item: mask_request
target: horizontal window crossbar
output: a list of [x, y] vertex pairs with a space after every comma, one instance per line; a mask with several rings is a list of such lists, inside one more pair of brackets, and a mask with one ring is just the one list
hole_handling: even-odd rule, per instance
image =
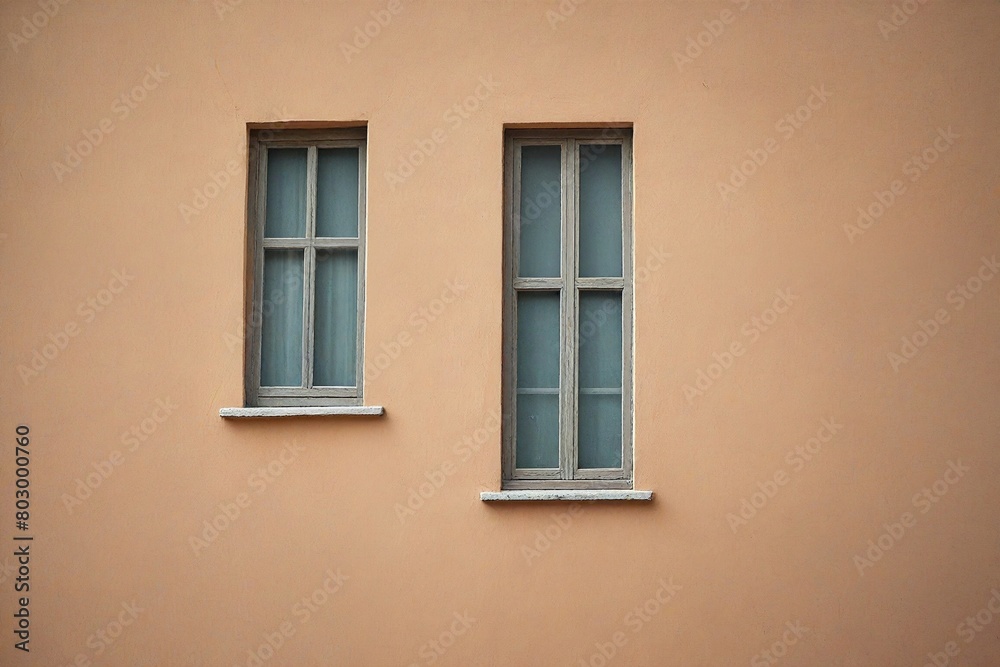
[[357, 396], [357, 387], [316, 387], [312, 388], [296, 387], [269, 387], [265, 386], [259, 388], [259, 395], [263, 397], [316, 397], [349, 398]]
[[359, 238], [336, 238], [321, 237], [317, 238], [263, 238], [263, 248], [270, 248], [293, 249], [314, 247], [317, 248], [329, 248], [333, 249], [342, 248], [358, 248], [360, 244]]
[[564, 283], [562, 278], [514, 278], [514, 288], [517, 290], [559, 290], [563, 287]]
[[619, 291], [624, 289], [625, 283], [623, 278], [592, 278], [576, 278], [576, 285], [578, 289], [601, 290], [617, 290]]
[[[314, 146], [321, 147], [361, 146], [366, 138], [367, 130], [365, 126], [359, 125], [327, 129], [294, 129], [282, 128], [280, 123], [275, 123], [270, 127], [259, 127], [253, 128], [254, 138], [258, 143], [271, 147], [279, 147]], [[337, 138], [330, 137], [331, 132], [336, 132]]]
[[506, 479], [503, 483], [504, 489], [630, 489], [633, 483], [631, 479], [575, 479], [571, 480], [551, 479], [525, 479]]

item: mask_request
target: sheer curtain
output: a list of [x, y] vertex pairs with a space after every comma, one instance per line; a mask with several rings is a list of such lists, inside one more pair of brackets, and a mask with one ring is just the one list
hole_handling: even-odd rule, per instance
[[[359, 148], [322, 148], [317, 150], [314, 191], [316, 196], [314, 208], [310, 204], [308, 148], [270, 148], [268, 152], [264, 237], [271, 239], [303, 239], [303, 249], [265, 248], [264, 253], [261, 337], [261, 385], [278, 387], [355, 386], [357, 361], [358, 257], [356, 248], [334, 249], [316, 247], [316, 239], [357, 238], [359, 225]], [[310, 329], [312, 333], [312, 380], [310, 384], [305, 362]], [[315, 212], [314, 230], [309, 220], [311, 207]], [[307, 307], [307, 296], [312, 302], [312, 309]]]

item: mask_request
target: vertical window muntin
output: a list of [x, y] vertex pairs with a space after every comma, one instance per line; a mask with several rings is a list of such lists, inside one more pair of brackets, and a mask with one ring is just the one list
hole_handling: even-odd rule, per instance
[[[632, 290], [631, 129], [610, 128], [593, 130], [564, 131], [560, 130], [508, 131], [505, 143], [505, 216], [504, 383], [505, 421], [503, 439], [503, 488], [632, 488]], [[519, 297], [524, 293], [555, 292], [559, 294], [559, 370], [558, 467], [521, 467], [518, 452], [518, 402], [525, 389], [518, 386]], [[587, 343], [580, 319], [582, 294], [586, 302], [601, 294], [609, 294], [608, 302], [620, 302], [620, 387], [585, 388], [584, 395], [606, 395], [620, 392], [621, 433], [619, 465], [582, 468], [579, 433], [581, 416], [587, 429], [590, 414], [580, 412], [580, 353]], [[589, 146], [616, 146], [621, 152], [621, 276], [581, 276], [580, 239], [580, 197], [581, 169], [589, 168], [589, 151], [582, 153]], [[520, 276], [521, 228], [525, 221], [522, 209], [522, 158], [525, 147], [558, 146], [561, 150], [559, 199], [560, 213], [560, 271], [558, 277]], [[614, 306], [606, 313], [614, 322]]]
[[[250, 135], [249, 231], [250, 281], [246, 345], [247, 361], [246, 404], [250, 406], [306, 406], [361, 405], [363, 396], [363, 356], [366, 206], [366, 128], [348, 128], [335, 130], [255, 130]], [[267, 385], [262, 374], [264, 328], [268, 315], [279, 303], [264, 294], [265, 270], [265, 253], [289, 252], [301, 253], [302, 265], [299, 297], [302, 303], [301, 350], [301, 368], [298, 386]], [[346, 342], [338, 341], [338, 347], [353, 347], [353, 383], [323, 385], [314, 381], [317, 375], [330, 377], [329, 371], [316, 372], [316, 353], [319, 346], [330, 357], [328, 339], [317, 340], [316, 302], [318, 294], [329, 286], [317, 284], [316, 276], [327, 275], [323, 257], [343, 259], [348, 254], [354, 254], [355, 273], [356, 287], [353, 291], [354, 323], [349, 328], [353, 335]], [[355, 236], [318, 236], [317, 203], [322, 194], [317, 193], [321, 152], [339, 149], [357, 150], [357, 226]], [[268, 155], [284, 149], [304, 150], [306, 154], [305, 232], [302, 236], [269, 236], [267, 232]], [[345, 377], [342, 362], [339, 377]]]

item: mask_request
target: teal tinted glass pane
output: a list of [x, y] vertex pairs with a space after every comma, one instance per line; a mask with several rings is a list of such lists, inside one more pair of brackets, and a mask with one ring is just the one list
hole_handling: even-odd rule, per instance
[[546, 394], [517, 394], [516, 468], [559, 468], [559, 402], [558, 389]]
[[358, 237], [359, 213], [359, 147], [329, 148], [318, 149], [317, 172], [317, 192], [316, 235], [320, 237], [347, 237], [354, 238]]
[[579, 387], [584, 388], [622, 389], [622, 301], [621, 292], [603, 291], [581, 291], [579, 297]]
[[622, 436], [622, 298], [620, 292], [600, 291], [581, 291], [579, 298], [579, 385], [578, 408], [578, 468], [616, 468], [621, 466]]
[[518, 275], [522, 277], [560, 277], [561, 200], [561, 146], [523, 146], [521, 150], [520, 235]]
[[306, 192], [307, 170], [307, 148], [277, 148], [268, 150], [265, 228], [265, 237], [294, 238], [304, 238], [306, 233]]
[[517, 387], [522, 388], [537, 388], [542, 387], [559, 388], [559, 327], [560, 295], [558, 291], [532, 291], [517, 293]]
[[581, 388], [578, 406], [578, 467], [582, 469], [595, 468], [619, 468], [622, 464], [622, 397], [620, 393], [598, 394], [589, 394]]
[[607, 145], [589, 144], [580, 146], [579, 213], [579, 260], [581, 277], [622, 277], [622, 145]]
[[559, 466], [559, 328], [560, 294], [556, 291], [522, 292], [517, 294], [517, 331], [516, 464], [520, 468], [554, 468]]
[[261, 334], [261, 386], [301, 386], [303, 315], [303, 254], [301, 250], [265, 250]]
[[344, 250], [316, 251], [315, 280], [313, 386], [356, 386], [358, 291], [358, 254], [356, 249]]

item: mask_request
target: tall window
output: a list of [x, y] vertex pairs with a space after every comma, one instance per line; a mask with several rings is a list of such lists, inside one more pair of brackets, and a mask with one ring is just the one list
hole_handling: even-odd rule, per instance
[[631, 129], [552, 131], [507, 131], [505, 157], [505, 224], [504, 395], [506, 419], [503, 440], [503, 482], [506, 489], [632, 488], [632, 354]]
[[246, 399], [249, 406], [361, 405], [362, 393], [366, 133], [363, 128], [323, 131], [256, 131], [251, 135], [250, 194], [250, 255], [252, 259], [252, 299], [247, 340], [247, 376]]

